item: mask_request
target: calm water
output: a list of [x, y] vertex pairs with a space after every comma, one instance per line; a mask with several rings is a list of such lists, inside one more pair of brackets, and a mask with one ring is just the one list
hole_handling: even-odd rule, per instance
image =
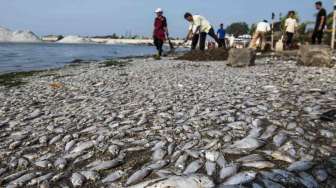
[[0, 73], [23, 71], [35, 70], [53, 68], [61, 67], [75, 59], [92, 60], [100, 60], [112, 58], [135, 56], [150, 55], [155, 53], [154, 47], [146, 46], [124, 45], [83, 44], [22, 44], [0, 43]]

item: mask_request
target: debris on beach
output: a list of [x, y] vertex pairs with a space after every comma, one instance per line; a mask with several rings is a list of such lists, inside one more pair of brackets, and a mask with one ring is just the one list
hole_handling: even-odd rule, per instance
[[197, 50], [193, 50], [184, 54], [181, 56], [177, 58], [177, 60], [181, 60], [196, 61], [224, 61], [228, 59], [228, 50], [220, 48], [215, 48], [217, 49], [212, 49], [203, 51]]

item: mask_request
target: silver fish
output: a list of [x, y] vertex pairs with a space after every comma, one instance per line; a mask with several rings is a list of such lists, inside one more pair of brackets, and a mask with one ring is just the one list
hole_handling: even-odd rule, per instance
[[76, 164], [87, 160], [93, 157], [94, 156], [94, 152], [88, 152], [88, 153], [81, 156], [80, 156], [74, 160], [73, 164]]
[[172, 155], [176, 147], [176, 144], [174, 143], [170, 143], [168, 146], [168, 155]]
[[237, 174], [239, 168], [237, 164], [232, 164], [228, 165], [224, 167], [220, 170], [220, 175], [219, 173], [220, 179], [222, 179], [223, 180], [232, 176], [236, 174]]
[[61, 141], [62, 135], [58, 135], [54, 137], [49, 141], [49, 145], [51, 145], [59, 141], [60, 139]]
[[275, 165], [275, 164], [268, 161], [254, 161], [256, 162], [251, 162], [243, 163], [242, 166], [247, 167], [251, 167], [259, 169], [269, 168], [273, 168]]
[[300, 179], [301, 183], [307, 187], [308, 188], [319, 188], [319, 184], [318, 183], [314, 178], [314, 177], [309, 174], [305, 172], [300, 172], [299, 175], [301, 177]]
[[83, 151], [93, 147], [94, 145], [95, 144], [91, 141], [87, 141], [87, 142], [78, 143], [76, 148], [75, 148], [70, 152], [73, 153], [79, 153]]
[[154, 161], [158, 161], [163, 159], [167, 154], [167, 151], [163, 149], [158, 149], [154, 151], [152, 156], [152, 160]]
[[181, 155], [178, 159], [175, 164], [175, 167], [182, 170], [184, 169], [186, 165], [186, 161], [187, 161], [189, 156], [188, 154], [185, 154]]
[[63, 158], [59, 158], [54, 162], [54, 167], [55, 165], [56, 169], [62, 170], [66, 167], [67, 163], [67, 161]]
[[314, 177], [318, 180], [316, 181], [323, 182], [326, 180], [327, 180], [328, 176], [328, 174], [326, 170], [322, 169], [314, 169], [313, 172]]
[[286, 133], [282, 132], [279, 132], [278, 134], [273, 137], [273, 144], [278, 147], [279, 147], [286, 141], [288, 137]]
[[278, 127], [274, 125], [271, 125], [267, 127], [265, 131], [260, 137], [260, 139], [266, 140], [274, 135], [275, 132]]
[[158, 161], [154, 163], [147, 166], [147, 168], [149, 168], [153, 170], [158, 170], [168, 165], [170, 162], [169, 160], [161, 160], [159, 161]]
[[216, 169], [216, 163], [210, 161], [206, 161], [205, 166], [206, 171], [208, 176], [211, 176], [215, 173]]
[[64, 150], [66, 151], [64, 152], [69, 152], [74, 145], [75, 145], [76, 141], [74, 140], [72, 140], [66, 144]]
[[236, 185], [248, 183], [252, 181], [256, 178], [257, 173], [252, 171], [243, 171], [245, 172], [241, 172], [227, 179], [223, 184], [226, 185]]
[[80, 187], [84, 184], [86, 179], [85, 178], [84, 176], [79, 173], [73, 173], [71, 177], [71, 182], [74, 187]]
[[101, 171], [113, 168], [122, 164], [123, 162], [123, 160], [121, 160], [117, 158], [117, 159], [112, 160], [108, 161], [105, 161], [101, 162], [97, 165], [91, 168], [90, 170], [97, 171]]
[[39, 175], [41, 173], [32, 172], [34, 173], [29, 173], [22, 176], [9, 183], [9, 185], [13, 187], [13, 186], [15, 187], [16, 186], [20, 186], [20, 187], [24, 185], [25, 185], [25, 183], [31, 180]]
[[268, 179], [262, 179], [262, 181], [264, 184], [266, 188], [285, 188], [285, 187], [278, 183], [272, 181]]
[[262, 155], [258, 154], [250, 154], [252, 155], [248, 155], [240, 158], [235, 161], [245, 163], [249, 162], [262, 161], [266, 160], [265, 159]]
[[138, 171], [137, 171], [128, 178], [125, 185], [128, 186], [132, 184], [137, 183], [140, 181], [141, 181], [146, 177], [152, 172], [152, 170], [148, 168], [143, 168], [145, 169], [142, 169]]
[[204, 162], [201, 160], [198, 160], [191, 162], [186, 168], [183, 173], [184, 174], [188, 175], [189, 174], [196, 173], [199, 169], [203, 167]]
[[102, 183], [111, 183], [116, 181], [125, 175], [125, 173], [123, 171], [119, 170], [117, 171], [116, 171], [110, 174], [102, 180]]
[[36, 185], [42, 183], [44, 181], [50, 180], [54, 175], [54, 173], [50, 173], [43, 175], [39, 177], [33, 179], [27, 184], [30, 186]]
[[210, 161], [213, 162], [217, 161], [218, 157], [219, 159], [220, 153], [217, 151], [206, 151], [205, 154], [205, 158]]
[[305, 171], [313, 167], [314, 163], [315, 162], [310, 161], [303, 160], [299, 161], [298, 161], [291, 164], [287, 169], [289, 171], [293, 171], [298, 172]]
[[216, 162], [219, 166], [220, 167], [222, 168], [226, 166], [227, 163], [222, 153], [219, 153], [219, 155], [216, 161]]
[[23, 175], [27, 172], [27, 170], [23, 170], [18, 172], [17, 172], [8, 176], [4, 177], [1, 182], [4, 184], [5, 183], [7, 183], [13, 180], [18, 178]]
[[89, 180], [95, 182], [99, 180], [100, 178], [100, 176], [97, 172], [93, 171], [80, 171], [80, 174], [84, 176], [86, 180]]
[[118, 155], [120, 151], [120, 150], [119, 146], [115, 145], [110, 145], [108, 148], [109, 153], [113, 156], [112, 157], [118, 156]]

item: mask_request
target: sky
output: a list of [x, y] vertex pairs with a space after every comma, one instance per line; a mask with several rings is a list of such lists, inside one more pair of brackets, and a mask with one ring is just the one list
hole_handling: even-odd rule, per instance
[[[250, 24], [266, 19], [270, 20], [271, 13], [275, 12], [278, 18], [279, 12], [284, 14], [291, 10], [298, 11], [302, 21], [308, 20], [313, 21], [316, 13], [314, 6], [315, 0], [1, 0], [0, 11], [0, 26], [6, 27], [15, 30], [31, 30], [39, 35], [55, 34], [70, 35], [80, 35], [84, 36], [107, 35], [114, 33], [121, 35], [130, 34], [135, 34], [143, 36], [151, 36], [153, 21], [155, 16], [154, 11], [158, 7], [162, 8], [167, 19], [171, 36], [184, 36], [187, 31], [187, 22], [182, 18], [185, 12], [203, 15], [216, 27], [222, 22], [227, 25], [233, 22], [239, 22], [244, 21]], [[332, 0], [321, 0], [328, 12], [332, 10]]]

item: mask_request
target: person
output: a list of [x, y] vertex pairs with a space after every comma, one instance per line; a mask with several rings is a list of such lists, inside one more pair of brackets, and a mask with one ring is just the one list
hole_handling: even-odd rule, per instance
[[288, 17], [285, 21], [286, 40], [286, 49], [290, 49], [292, 46], [293, 38], [298, 26], [297, 20], [295, 18], [295, 12], [293, 11], [291, 11], [288, 13]]
[[265, 37], [266, 33], [270, 31], [271, 29], [270, 25], [267, 20], [263, 20], [257, 24], [257, 27], [252, 39], [250, 46], [250, 48], [258, 49], [257, 48], [257, 42], [259, 39], [259, 46], [263, 51], [265, 44]]
[[326, 18], [327, 14], [326, 10], [322, 7], [322, 3], [323, 2], [319, 1], [315, 3], [316, 8], [318, 11], [318, 13], [316, 17], [316, 21], [314, 30], [312, 36], [312, 44], [316, 44], [316, 40], [317, 40], [317, 44], [321, 44], [322, 42], [323, 35], [323, 31], [325, 27], [326, 23]]
[[226, 32], [224, 28], [224, 24], [222, 23], [221, 22], [220, 27], [217, 32], [217, 35], [220, 41], [221, 42], [219, 47], [223, 47], [226, 48], [226, 42], [225, 40]]
[[157, 57], [158, 58], [160, 58], [162, 56], [163, 50], [163, 45], [166, 39], [166, 36], [169, 36], [168, 31], [167, 21], [165, 17], [163, 15], [163, 10], [160, 8], [159, 8], [155, 10], [156, 15], [157, 15], [154, 22], [154, 28], [153, 35], [154, 45], [155, 45], [158, 52]]
[[195, 50], [199, 40], [200, 40], [199, 45], [200, 50], [204, 50], [205, 48], [205, 44], [207, 35], [210, 35], [217, 43], [219, 47], [221, 43], [214, 31], [213, 27], [210, 24], [208, 20], [202, 16], [198, 15], [191, 15], [193, 14], [186, 12], [188, 13], [185, 13], [184, 17], [190, 24], [187, 36], [184, 42], [186, 42], [191, 39], [192, 41], [191, 50]]

